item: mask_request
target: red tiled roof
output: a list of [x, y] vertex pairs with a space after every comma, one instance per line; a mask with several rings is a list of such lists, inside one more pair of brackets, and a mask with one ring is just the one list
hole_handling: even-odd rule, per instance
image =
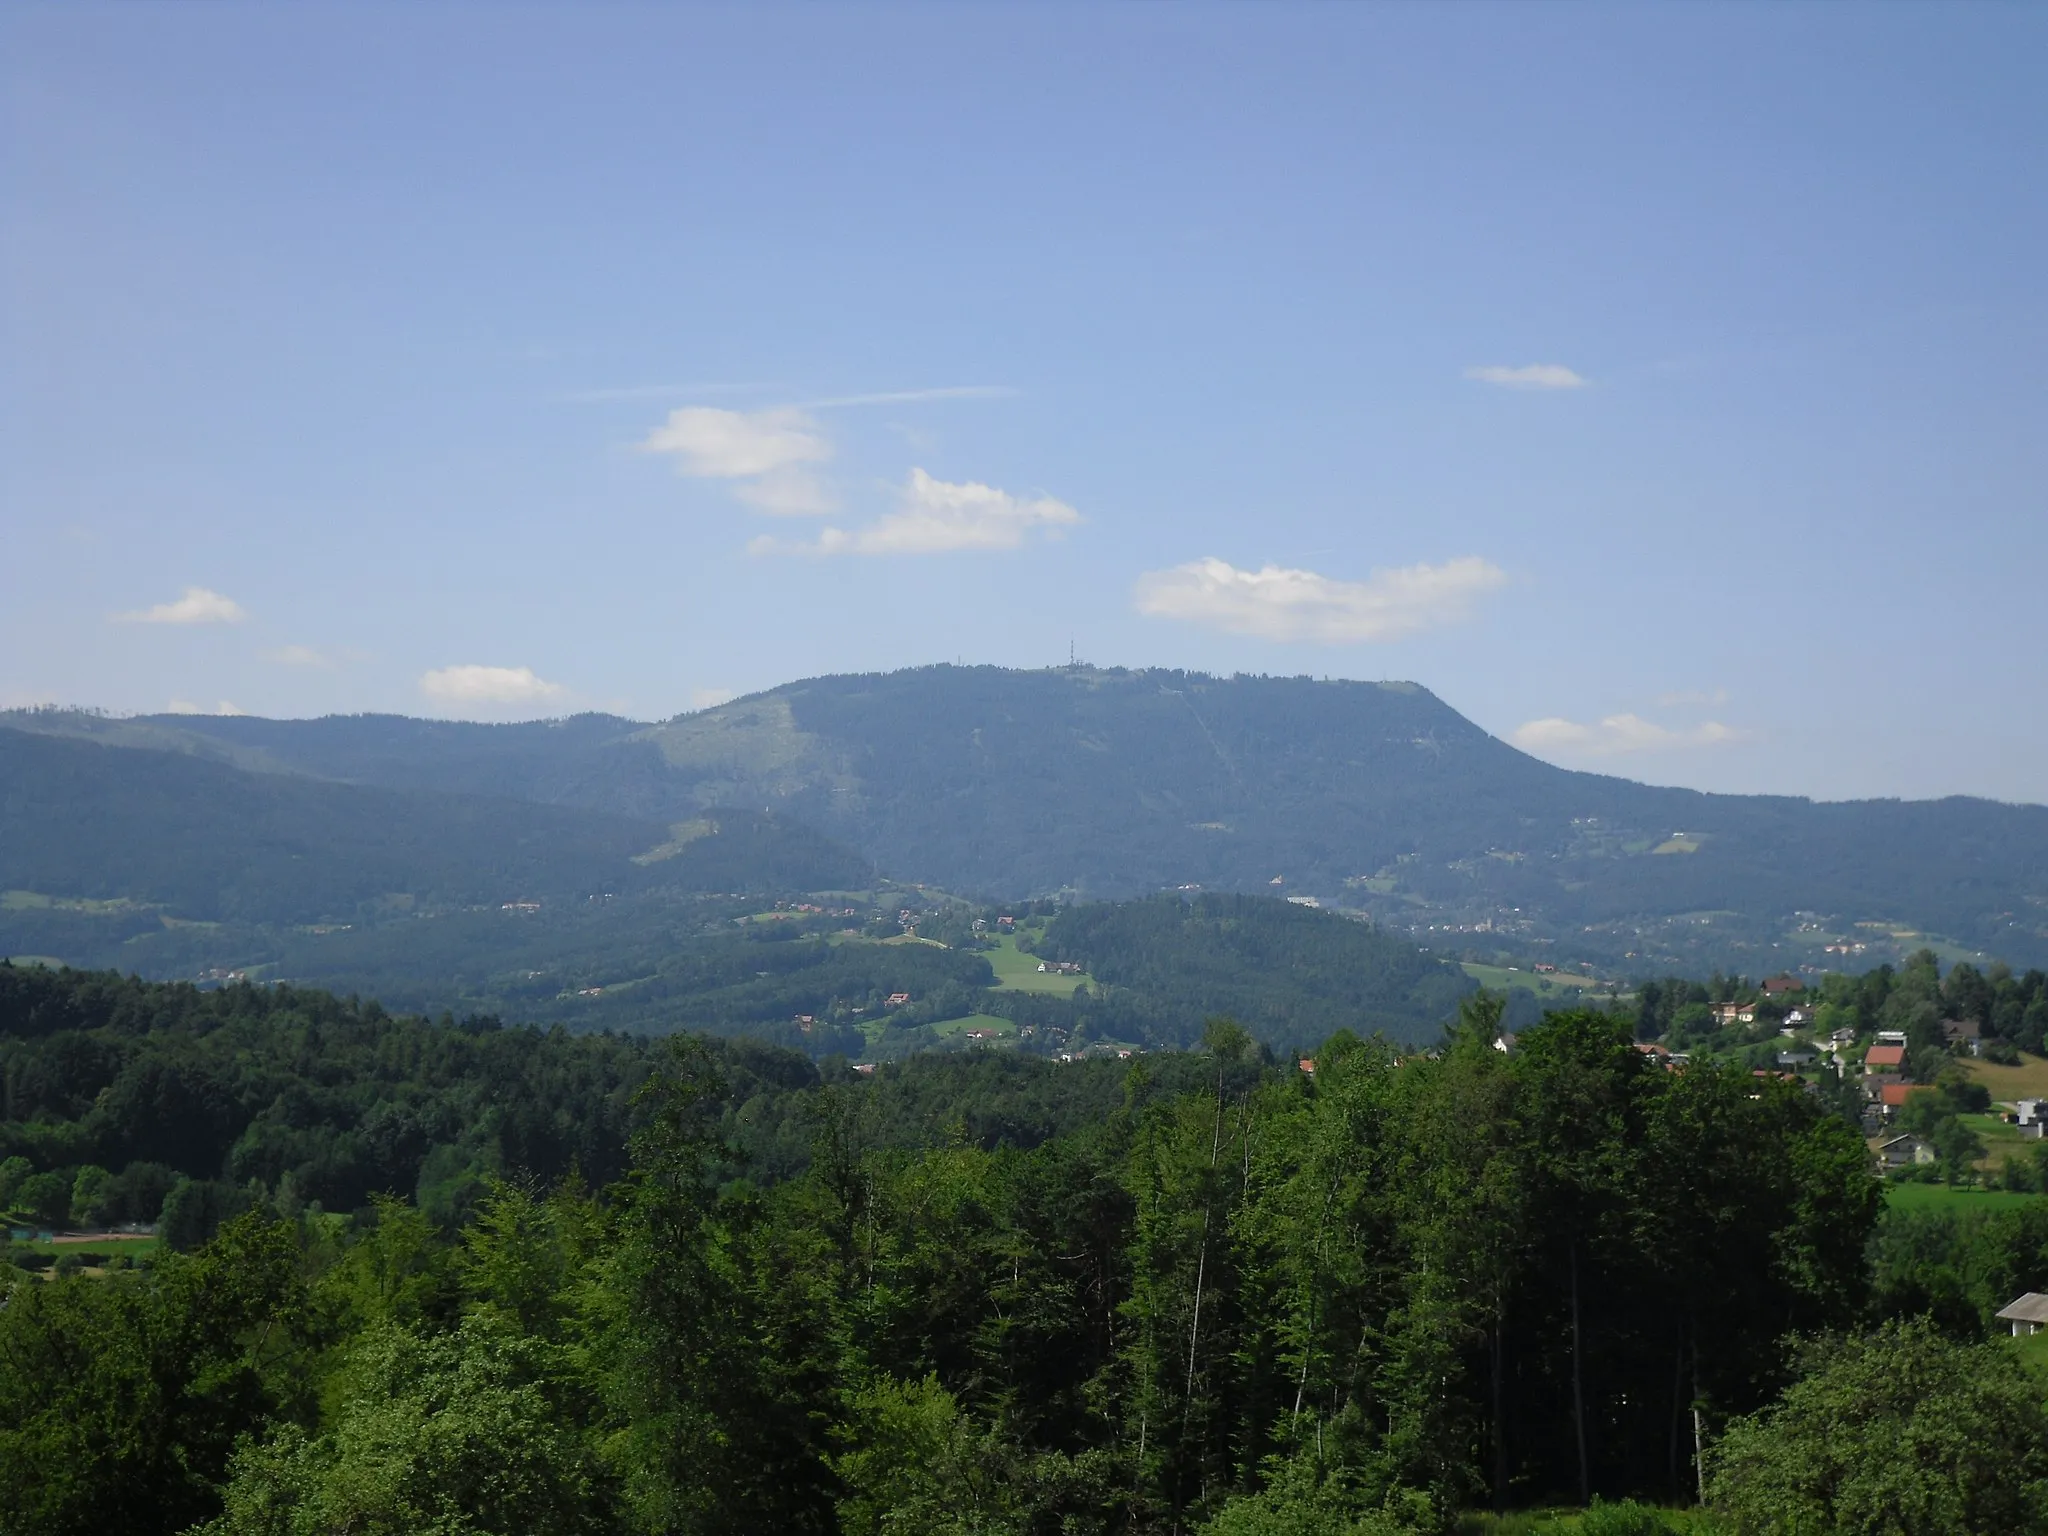
[[1866, 1066], [1897, 1066], [1903, 1064], [1905, 1057], [1905, 1047], [1895, 1045], [1877, 1045], [1871, 1047], [1866, 1054], [1865, 1059]]

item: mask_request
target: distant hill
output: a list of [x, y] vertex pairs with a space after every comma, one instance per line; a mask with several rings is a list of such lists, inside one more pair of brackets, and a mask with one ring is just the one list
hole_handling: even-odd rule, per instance
[[157, 749], [158, 741], [123, 749], [89, 739], [0, 728], [0, 891], [149, 905], [175, 920], [195, 922], [309, 923], [422, 904], [461, 905], [670, 887], [686, 890], [801, 889], [865, 885], [873, 876], [865, 861], [810, 828], [755, 810], [712, 809], [678, 824], [500, 795], [407, 790], [334, 782], [285, 771], [254, 772], [194, 753]]
[[1542, 952], [1625, 968], [1728, 965], [1754, 973], [1797, 963], [1871, 964], [1934, 936], [2020, 964], [2048, 963], [2048, 809], [1967, 799], [1818, 803], [1791, 797], [1710, 795], [1555, 769], [1491, 737], [1418, 685], [1075, 668], [1029, 672], [941, 666], [888, 674], [809, 679], [651, 727], [602, 715], [523, 726], [466, 725], [368, 716], [297, 722], [179, 717], [124, 721], [55, 714], [5, 717], [15, 726], [230, 760], [245, 769], [411, 791], [497, 795], [668, 826], [718, 806], [755, 806], [853, 849], [891, 877], [989, 897], [1119, 898], [1179, 887], [1308, 896], [1441, 946]]

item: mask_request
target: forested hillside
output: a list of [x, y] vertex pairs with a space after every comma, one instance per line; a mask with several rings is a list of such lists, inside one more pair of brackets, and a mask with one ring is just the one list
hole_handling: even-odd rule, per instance
[[[1856, 1133], [1796, 1088], [1705, 1065], [1676, 1075], [1633, 1048], [1626, 1017], [1557, 1014], [1499, 1051], [1492, 1005], [1471, 1005], [1439, 1055], [1402, 1055], [1345, 1031], [1318, 1043], [1313, 1077], [1214, 1023], [1200, 1052], [1136, 1064], [930, 1057], [842, 1080], [793, 1055], [682, 1038], [650, 1044], [388, 1018], [371, 1005], [255, 988], [206, 994], [97, 976], [0, 970], [0, 1043], [7, 1050], [13, 1189], [140, 1187], [128, 1165], [99, 1178], [59, 1160], [87, 1148], [177, 1154], [171, 1251], [124, 1270], [34, 1278], [0, 1272], [0, 1532], [351, 1530], [1118, 1533], [1444, 1533], [1458, 1509], [1630, 1495], [1685, 1502], [1701, 1486], [1727, 1512], [1792, 1511], [1829, 1531], [1859, 1485], [1813, 1482], [1814, 1466], [1879, 1467], [1938, 1521], [1901, 1529], [2037, 1533], [2047, 1419], [2014, 1359], [1917, 1323], [1877, 1328], [1912, 1289], [1873, 1290], [1866, 1258], [1881, 1202]], [[337, 1178], [345, 1145], [392, 1121], [422, 1126], [412, 1151]], [[234, 1106], [199, 1139], [152, 1141], [197, 1103]], [[1872, 1427], [1868, 1450], [1822, 1441], [1832, 1403]], [[1922, 1405], [1976, 1449], [1961, 1460], [1909, 1454], [1938, 1428]], [[1889, 1376], [1925, 1384], [1921, 1397], [1863, 1402]], [[1850, 1329], [1829, 1351], [1795, 1351], [1796, 1334]], [[2037, 1252], [2003, 1278], [2047, 1284]], [[460, 1105], [453, 1141], [436, 1142], [435, 1116]]]
[[873, 881], [864, 861], [810, 829], [755, 811], [714, 808], [677, 824], [488, 795], [395, 791], [243, 769], [170, 750], [121, 750], [88, 741], [0, 727], [0, 890], [162, 907], [175, 920], [294, 924], [347, 919], [415, 904], [467, 905], [667, 887], [692, 891], [857, 888]]
[[[2048, 809], [1969, 800], [1819, 804], [1794, 798], [1710, 795], [1555, 769], [1498, 742], [1419, 686], [1152, 671], [933, 667], [891, 674], [810, 679], [651, 727], [600, 715], [511, 727], [359, 716], [302, 722], [178, 717], [125, 721], [55, 711], [12, 714], [16, 728], [223, 760], [274, 778], [315, 776], [412, 792], [512, 797], [666, 826], [727, 806], [765, 808], [851, 847], [888, 877], [993, 899], [1122, 897], [1182, 886], [1313, 895], [1407, 932], [1481, 932], [1618, 967], [1644, 959], [1689, 970], [1750, 969], [1835, 952], [1898, 960], [1926, 933], [2019, 965], [2048, 959]], [[46, 895], [80, 895], [102, 872], [90, 859], [78, 870], [38, 868]], [[122, 794], [121, 786], [93, 780], [81, 795]]]

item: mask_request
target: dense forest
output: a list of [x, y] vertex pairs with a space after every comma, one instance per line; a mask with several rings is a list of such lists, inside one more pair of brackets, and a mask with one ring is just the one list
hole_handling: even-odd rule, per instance
[[1471, 986], [1453, 964], [1351, 919], [1266, 897], [1170, 896], [1130, 904], [1025, 905], [1026, 942], [1090, 970], [1091, 983], [1070, 998], [996, 987], [985, 931], [1001, 912], [907, 891], [800, 901], [661, 891], [585, 900], [408, 913], [333, 929], [248, 932], [234, 949], [225, 931], [163, 926], [152, 912], [0, 911], [0, 934], [21, 933], [31, 955], [39, 918], [141, 931], [91, 951], [103, 961], [161, 976], [205, 975], [209, 953], [263, 978], [379, 998], [393, 1008], [634, 1033], [688, 1030], [750, 1037], [824, 1056], [894, 1058], [947, 1045], [933, 1025], [981, 1013], [1006, 1018], [1031, 1031], [1023, 1048], [1050, 1053], [1095, 1040], [1164, 1047], [1191, 1043], [1209, 1013], [1230, 1013], [1270, 1044], [1308, 1044], [1339, 1027], [1384, 1031], [1403, 1042], [1429, 1041]]
[[0, 1307], [0, 1531], [447, 1532], [1441, 1532], [1459, 1510], [1594, 1498], [1709, 1503], [1734, 1530], [2048, 1530], [2048, 1429], [2039, 1388], [1984, 1330], [2004, 1291], [2048, 1284], [2041, 1217], [1944, 1224], [1885, 1210], [1857, 1132], [1799, 1086], [1706, 1062], [1674, 1074], [1637, 1048], [1627, 1011], [1554, 1014], [1501, 1048], [1498, 1001], [1471, 999], [1435, 1051], [1401, 1051], [1343, 1030], [1317, 1044], [1312, 1073], [1217, 1019], [1195, 1052], [1065, 1064], [1014, 1055], [919, 1056], [865, 1076], [763, 1045], [685, 1035], [659, 1042], [392, 1017], [375, 1005], [290, 989], [166, 987], [101, 975], [0, 968], [8, 1137], [0, 1204], [74, 1198], [140, 1220], [157, 1198], [166, 1247], [138, 1266], [14, 1275]]

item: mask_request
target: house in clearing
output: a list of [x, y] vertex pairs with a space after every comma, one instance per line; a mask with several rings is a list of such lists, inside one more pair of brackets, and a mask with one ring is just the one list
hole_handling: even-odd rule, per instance
[[1723, 1002], [1710, 1005], [1718, 1028], [1738, 1023], [1753, 1023], [1757, 1015], [1754, 1003]]
[[1912, 1135], [1901, 1135], [1882, 1142], [1876, 1151], [1882, 1167], [1889, 1170], [1934, 1163], [1937, 1159], [1935, 1149], [1922, 1138]]
[[1874, 1045], [1867, 1052], [1865, 1058], [1866, 1075], [1874, 1075], [1896, 1072], [1904, 1065], [1905, 1047], [1901, 1045]]
[[1995, 1314], [1998, 1319], [2008, 1323], [2012, 1336], [2019, 1337], [2036, 1334], [2048, 1325], [2048, 1295], [2030, 1292], [2022, 1295]]

